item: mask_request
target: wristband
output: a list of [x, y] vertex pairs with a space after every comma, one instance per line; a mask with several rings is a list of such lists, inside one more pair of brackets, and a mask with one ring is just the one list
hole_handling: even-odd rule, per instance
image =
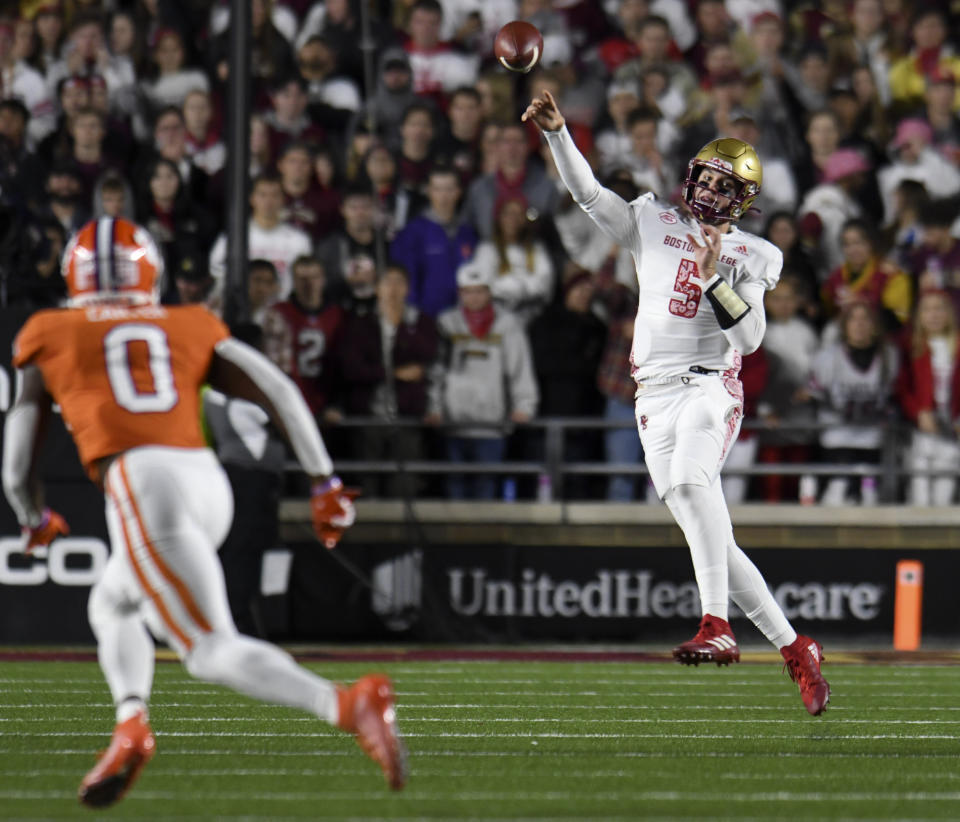
[[713, 283], [706, 288], [705, 295], [713, 308], [721, 329], [726, 330], [734, 326], [750, 311], [750, 306], [717, 274]]

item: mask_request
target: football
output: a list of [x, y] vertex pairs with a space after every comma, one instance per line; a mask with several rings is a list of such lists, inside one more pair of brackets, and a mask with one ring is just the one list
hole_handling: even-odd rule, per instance
[[534, 68], [542, 57], [543, 49], [543, 38], [539, 30], [533, 25], [524, 21], [517, 20], [505, 24], [497, 33], [494, 44], [494, 53], [501, 64], [510, 71], [526, 73]]

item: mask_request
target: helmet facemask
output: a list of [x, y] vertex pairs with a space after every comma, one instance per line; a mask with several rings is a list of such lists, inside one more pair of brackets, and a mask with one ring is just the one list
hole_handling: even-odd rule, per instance
[[[682, 191], [683, 200], [698, 220], [710, 224], [737, 221], [747, 213], [760, 190], [762, 175], [759, 159], [750, 145], [738, 139], [725, 138], [710, 142], [690, 160]], [[728, 193], [710, 189], [716, 198], [713, 204], [700, 202], [698, 196], [701, 190], [708, 190], [709, 187], [700, 182], [701, 174], [708, 169], [726, 176], [736, 184], [736, 190]], [[717, 207], [716, 200], [725, 199], [723, 207]]]

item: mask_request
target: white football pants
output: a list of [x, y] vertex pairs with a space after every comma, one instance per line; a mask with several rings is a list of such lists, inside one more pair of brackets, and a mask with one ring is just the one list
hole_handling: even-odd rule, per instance
[[740, 429], [741, 411], [733, 396], [728, 394], [720, 377], [698, 377], [679, 383], [642, 389], [637, 394], [636, 413], [647, 466], [657, 492], [668, 506], [688, 542], [700, 595], [702, 612], [723, 619], [728, 618], [728, 602], [731, 597], [764, 635], [778, 648], [793, 641], [797, 636], [757, 569], [735, 542], [729, 512], [722, 492], [720, 472]]
[[238, 634], [232, 620], [217, 550], [228, 531], [234, 508], [228, 479], [211, 450], [149, 446], [129, 450], [109, 467], [105, 481], [107, 522], [113, 551], [102, 576], [92, 589], [87, 612], [98, 643], [98, 657], [116, 705], [133, 698], [148, 702], [153, 678], [154, 646], [146, 627], [175, 650], [192, 675], [264, 701], [298, 707], [333, 723], [338, 719], [335, 686], [298, 666], [288, 654], [270, 643]]

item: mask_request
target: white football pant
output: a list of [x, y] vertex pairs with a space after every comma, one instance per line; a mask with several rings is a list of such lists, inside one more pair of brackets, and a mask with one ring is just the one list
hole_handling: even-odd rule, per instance
[[154, 646], [146, 627], [175, 650], [193, 676], [265, 701], [301, 708], [333, 723], [338, 719], [335, 686], [298, 666], [291, 656], [272, 644], [239, 634], [233, 624], [217, 549], [228, 532], [234, 508], [228, 479], [211, 450], [150, 446], [131, 449], [112, 463], [105, 478], [106, 514], [112, 549], [104, 574], [92, 589], [88, 609], [90, 622], [98, 641], [98, 657], [116, 705], [133, 698], [148, 702], [153, 676]]
[[720, 472], [740, 429], [741, 411], [719, 377], [695, 377], [686, 382], [642, 388], [637, 392], [636, 415], [647, 466], [657, 492], [668, 506], [688, 542], [700, 595], [702, 612], [726, 620], [728, 616], [728, 602], [731, 597], [765, 636], [779, 648], [793, 641], [796, 635], [757, 569], [735, 542], [730, 517], [721, 487]]

